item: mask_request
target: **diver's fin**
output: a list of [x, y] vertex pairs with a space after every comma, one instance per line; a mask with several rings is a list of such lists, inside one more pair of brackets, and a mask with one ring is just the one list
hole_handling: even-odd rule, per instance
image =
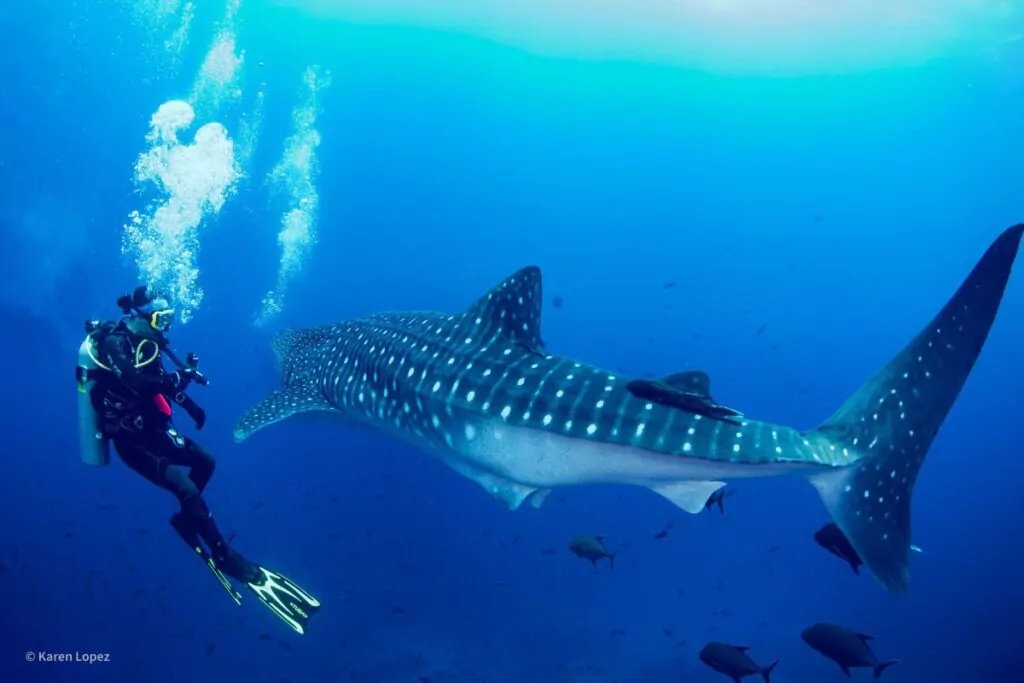
[[236, 442], [242, 442], [258, 430], [301, 412], [320, 410], [334, 410], [314, 384], [310, 382], [298, 382], [280, 391], [275, 391], [244, 413], [239, 420], [233, 433]]
[[181, 524], [180, 516], [176, 514], [171, 517], [170, 522], [172, 526], [183, 540], [204, 562], [221, 585], [238, 605], [242, 605], [242, 595], [236, 590], [222, 571], [218, 569], [210, 553], [202, 545], [196, 532]]
[[284, 576], [263, 567], [259, 567], [259, 577], [247, 585], [268, 608], [299, 634], [304, 634], [309, 620], [321, 608], [319, 601]]
[[217, 568], [213, 558], [206, 554], [206, 564], [222, 586], [230, 595], [237, 605], [242, 605], [242, 594], [236, 590], [222, 571]]
[[857, 464], [820, 473], [811, 479], [840, 530], [879, 581], [894, 593], [907, 590], [911, 532], [910, 503], [914, 483], [931, 444], [971, 372], [997, 314], [1024, 231], [1024, 223], [1007, 229], [995, 240], [944, 308], [909, 344], [817, 430], [817, 434], [860, 455]]

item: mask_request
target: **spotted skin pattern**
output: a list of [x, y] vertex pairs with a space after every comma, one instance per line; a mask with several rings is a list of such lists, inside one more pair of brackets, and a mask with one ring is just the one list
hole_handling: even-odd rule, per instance
[[461, 314], [418, 312], [374, 314], [325, 327], [283, 332], [274, 342], [285, 386], [242, 415], [234, 434], [239, 442], [263, 427], [302, 411], [330, 410], [434, 454], [514, 510], [528, 498], [538, 507], [552, 487], [603, 483], [645, 485], [690, 512], [699, 512], [711, 495], [729, 479], [794, 475], [809, 478], [837, 523], [877, 579], [897, 593], [907, 588], [910, 545], [910, 494], [931, 442], [955, 401], [980, 352], [999, 307], [1024, 230], [1020, 224], [1008, 229], [994, 242], [941, 312], [888, 364], [819, 428], [805, 431], [740, 417], [715, 417], [638, 397], [626, 387], [630, 379], [546, 350], [541, 337], [542, 272], [534, 266], [516, 271]]

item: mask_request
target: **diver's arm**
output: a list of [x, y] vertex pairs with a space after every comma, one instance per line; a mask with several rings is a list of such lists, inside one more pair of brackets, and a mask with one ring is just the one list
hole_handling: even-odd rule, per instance
[[133, 349], [128, 339], [119, 334], [109, 334], [100, 346], [100, 360], [107, 365], [119, 380], [132, 390], [140, 392], [165, 393], [176, 393], [182, 390], [187, 381], [180, 373], [169, 374], [148, 372], [136, 367]]
[[206, 418], [205, 410], [196, 403], [193, 399], [183, 392], [179, 392], [173, 398], [174, 402], [181, 406], [185, 411], [194, 421], [197, 429], [201, 430], [205, 424]]

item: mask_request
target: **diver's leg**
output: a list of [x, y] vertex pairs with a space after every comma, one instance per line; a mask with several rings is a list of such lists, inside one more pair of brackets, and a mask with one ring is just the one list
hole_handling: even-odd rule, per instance
[[167, 438], [160, 432], [154, 437], [144, 433], [139, 433], [129, 436], [119, 436], [112, 439], [116, 451], [124, 463], [131, 469], [152, 483], [175, 494], [174, 488], [168, 481], [166, 475], [167, 468], [171, 463], [164, 451], [160, 448], [161, 440]]
[[209, 483], [214, 473], [216, 465], [214, 458], [198, 444], [185, 436], [185, 446], [181, 455], [181, 460], [177, 463], [190, 468], [189, 477], [201, 495]]
[[172, 523], [177, 527], [184, 526], [199, 536], [206, 545], [218, 568], [226, 574], [246, 584], [259, 578], [259, 567], [230, 547], [218, 527], [203, 497], [198, 494], [183, 501], [181, 512], [172, 519]]
[[185, 452], [184, 444], [180, 445], [162, 432], [135, 434], [132, 439], [122, 438], [115, 441], [115, 448], [126, 464], [148, 480], [175, 495], [181, 505], [181, 510], [169, 520], [181, 536], [193, 547], [197, 546], [199, 537], [205, 543], [218, 566], [227, 574], [245, 583], [258, 575], [258, 567], [230, 548], [212, 517], [211, 513], [195, 482], [180, 466], [189, 464], [190, 459]]

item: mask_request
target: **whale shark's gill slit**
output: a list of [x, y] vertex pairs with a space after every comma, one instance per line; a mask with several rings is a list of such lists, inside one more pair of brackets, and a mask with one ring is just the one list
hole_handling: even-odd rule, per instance
[[[812, 479], [836, 522], [873, 573], [894, 592], [906, 589], [911, 541], [910, 500], [915, 481], [932, 442], [965, 383], [986, 340], [998, 310], [1019, 247], [1024, 224], [1008, 229], [992, 244], [951, 299], [926, 327], [894, 358], [812, 434], [824, 437], [830, 445], [821, 455], [837, 467]], [[855, 465], [845, 466], [854, 458], [859, 458]]]

